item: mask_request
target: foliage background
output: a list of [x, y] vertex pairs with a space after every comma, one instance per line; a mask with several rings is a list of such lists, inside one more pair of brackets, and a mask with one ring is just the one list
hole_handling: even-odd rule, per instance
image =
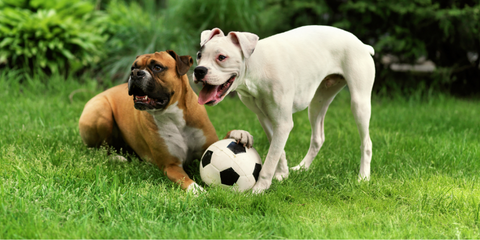
[[78, 0], [58, 0], [54, 1], [24, 0], [0, 1], [0, 62], [7, 66], [21, 68], [31, 75], [34, 68], [47, 73], [65, 73], [71, 71], [75, 71], [99, 62], [104, 56], [101, 49], [105, 43], [107, 35], [102, 34], [105, 30], [104, 23], [107, 17], [102, 12], [94, 11], [94, 7], [91, 3]]
[[[381, 1], [369, 0], [349, 1], [327, 0], [267, 0], [263, 1], [245, 0], [209, 0], [201, 1], [189, 0], [161, 1], [99, 0], [94, 1], [68, 0], [41, 1], [37, 0], [0, 0], [0, 66], [4, 69], [26, 69], [28, 74], [34, 74], [38, 71], [63, 74], [94, 75], [102, 82], [125, 81], [131, 59], [140, 54], [172, 49], [181, 54], [195, 55], [198, 48], [198, 39], [202, 30], [218, 27], [225, 31], [247, 31], [256, 33], [262, 38], [303, 25], [316, 24], [333, 25], [352, 32], [364, 42], [373, 46], [376, 51], [377, 72], [375, 90], [378, 94], [389, 95], [393, 90], [407, 94], [419, 88], [450, 93], [460, 96], [478, 96], [480, 91], [480, 2], [476, 0], [444, 1], [418, 0]], [[427, 60], [432, 61], [436, 67], [434, 72], [392, 71], [391, 64], [415, 64]], [[386, 56], [391, 61], [384, 61]]]
[[[401, 0], [395, 1], [257, 0], [162, 0], [158, 1], [108, 0], [0, 0], [0, 159], [0, 238], [308, 238], [480, 238], [479, 157], [478, 100], [462, 99], [450, 96], [479, 96], [479, 1], [455, 1]], [[105, 88], [125, 80], [132, 60], [139, 54], [171, 49], [180, 54], [196, 55], [201, 30], [219, 27], [226, 32], [234, 30], [256, 32], [261, 38], [305, 24], [329, 24], [349, 30], [376, 49], [375, 59], [377, 70], [371, 132], [375, 153], [371, 181], [358, 183], [357, 179], [359, 148], [358, 132], [351, 113], [348, 93], [343, 90], [331, 105], [325, 125], [327, 141], [309, 172], [292, 172], [287, 181], [275, 182], [265, 195], [244, 195], [212, 188], [197, 199], [176, 188], [156, 167], [137, 161], [122, 165], [109, 162], [106, 150], [93, 151], [83, 146], [78, 131], [78, 119], [86, 101]], [[219, 136], [232, 128], [247, 129], [256, 137], [256, 148], [264, 158], [269, 144], [253, 113], [236, 99], [229, 98], [213, 109], [207, 109]], [[307, 150], [310, 137], [305, 132], [309, 127], [307, 111], [294, 114], [295, 127], [286, 148], [290, 165], [297, 165]], [[434, 72], [392, 71], [393, 64], [416, 64], [421, 58], [433, 61], [437, 67]], [[199, 182], [198, 172], [192, 176]]]

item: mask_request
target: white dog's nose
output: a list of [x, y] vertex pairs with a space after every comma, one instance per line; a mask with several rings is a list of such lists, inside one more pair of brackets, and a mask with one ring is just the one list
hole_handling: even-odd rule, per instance
[[207, 67], [199, 66], [194, 69], [194, 74], [197, 81], [203, 81], [203, 79], [206, 75], [208, 71]]

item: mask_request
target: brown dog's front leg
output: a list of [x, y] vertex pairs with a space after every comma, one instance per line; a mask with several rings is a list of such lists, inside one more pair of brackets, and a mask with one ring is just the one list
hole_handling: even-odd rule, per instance
[[164, 172], [171, 181], [179, 185], [183, 189], [188, 191], [190, 190], [189, 188], [191, 184], [196, 184], [187, 174], [181, 166], [174, 164], [170, 164], [172, 165], [169, 165], [164, 168]]

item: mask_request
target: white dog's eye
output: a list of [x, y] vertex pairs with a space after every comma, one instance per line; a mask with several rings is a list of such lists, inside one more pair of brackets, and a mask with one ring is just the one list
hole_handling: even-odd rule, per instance
[[197, 51], [197, 59], [201, 59], [202, 54], [201, 54], [200, 50], [198, 53]]
[[227, 58], [227, 57], [223, 55], [219, 55], [218, 58], [219, 61], [222, 61]]

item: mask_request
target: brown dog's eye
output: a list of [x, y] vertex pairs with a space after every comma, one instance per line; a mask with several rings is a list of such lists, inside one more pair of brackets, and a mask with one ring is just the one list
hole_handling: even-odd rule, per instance
[[226, 59], [227, 57], [223, 55], [219, 55], [218, 58], [219, 61], [222, 61]]
[[159, 65], [154, 65], [152, 69], [153, 71], [158, 72], [162, 70], [162, 67]]

